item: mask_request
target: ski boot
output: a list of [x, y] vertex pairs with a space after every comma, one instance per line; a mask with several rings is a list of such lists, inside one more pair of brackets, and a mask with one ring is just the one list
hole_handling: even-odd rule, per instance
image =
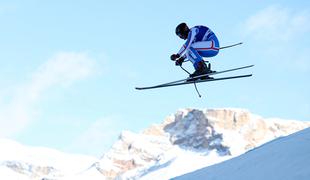
[[216, 71], [211, 70], [211, 62], [210, 64], [207, 60], [207, 67], [209, 72], [207, 73], [215, 73]]
[[186, 81], [195, 81], [199, 79], [201, 80], [208, 79], [214, 79], [211, 77], [207, 76], [207, 75], [202, 77], [196, 78], [194, 78], [194, 77], [210, 73], [210, 63], [208, 67], [204, 61], [200, 61], [198, 64], [198, 68], [193, 72], [195, 73], [190, 74], [189, 79]]

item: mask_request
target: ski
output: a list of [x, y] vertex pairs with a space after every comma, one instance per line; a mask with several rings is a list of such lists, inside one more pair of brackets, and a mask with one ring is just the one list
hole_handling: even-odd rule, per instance
[[[225, 70], [221, 71], [219, 71], [215, 72], [202, 75], [196, 76], [197, 77], [187, 78], [179, 80], [166, 83], [154, 86], [155, 87], [160, 86], [164, 86], [169, 84], [173, 84], [182, 82], [186, 81], [185, 82], [192, 80], [191, 79], [197, 78], [201, 78], [207, 76], [215, 75], [228, 72], [234, 71], [247, 68], [253, 67], [255, 65], [250, 65], [246, 66], [230, 69]], [[140, 88], [135, 88], [138, 90], [143, 90]]]
[[248, 74], [246, 75], [232, 76], [217, 78], [209, 79], [199, 80], [187, 81], [183, 82], [167, 83], [155, 86], [143, 87], [137, 87], [134, 89], [141, 90], [151, 89], [160, 88], [174, 86], [184, 85], [189, 84], [207, 82], [216, 81], [232, 79], [248, 77], [252, 76], [252, 74]]

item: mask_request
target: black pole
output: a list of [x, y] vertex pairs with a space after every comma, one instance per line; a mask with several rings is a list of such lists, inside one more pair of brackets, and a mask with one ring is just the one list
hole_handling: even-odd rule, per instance
[[[200, 99], [202, 97], [201, 94], [200, 94], [196, 84], [196, 80], [194, 80], [194, 83], [195, 89]], [[190, 75], [190, 71], [189, 73], [184, 67], [183, 69], [182, 65], [180, 65], [181, 69], [185, 71], [186, 73]]]

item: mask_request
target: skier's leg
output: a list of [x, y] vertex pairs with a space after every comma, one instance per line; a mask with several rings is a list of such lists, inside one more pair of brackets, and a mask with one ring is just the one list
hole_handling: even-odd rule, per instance
[[[192, 46], [197, 52], [197, 53], [203, 57], [212, 57], [216, 56], [219, 52], [219, 44], [218, 40], [215, 35], [210, 37], [211, 40], [207, 41], [204, 41], [193, 43]], [[209, 63], [207, 63], [208, 68], [209, 72], [216, 72], [211, 70], [211, 64]]]
[[208, 69], [207, 66], [203, 60], [203, 59], [199, 53], [192, 47], [190, 47], [187, 52], [187, 55], [188, 59], [192, 62], [195, 69], [195, 72], [189, 76], [191, 76], [191, 77], [200, 75], [208, 73]]
[[219, 51], [219, 47], [216, 45], [219, 43], [217, 43], [213, 40], [209, 41], [204, 41], [193, 43], [191, 47], [193, 47], [197, 52], [200, 56], [207, 57], [213, 57], [217, 55]]

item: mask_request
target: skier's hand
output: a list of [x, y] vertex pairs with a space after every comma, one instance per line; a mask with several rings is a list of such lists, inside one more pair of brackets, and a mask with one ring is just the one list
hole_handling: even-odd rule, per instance
[[182, 66], [183, 61], [184, 63], [185, 58], [184, 57], [180, 57], [177, 61], [176, 59], [175, 65], [178, 66]]
[[181, 56], [178, 54], [172, 54], [170, 57], [170, 59], [174, 61]]

